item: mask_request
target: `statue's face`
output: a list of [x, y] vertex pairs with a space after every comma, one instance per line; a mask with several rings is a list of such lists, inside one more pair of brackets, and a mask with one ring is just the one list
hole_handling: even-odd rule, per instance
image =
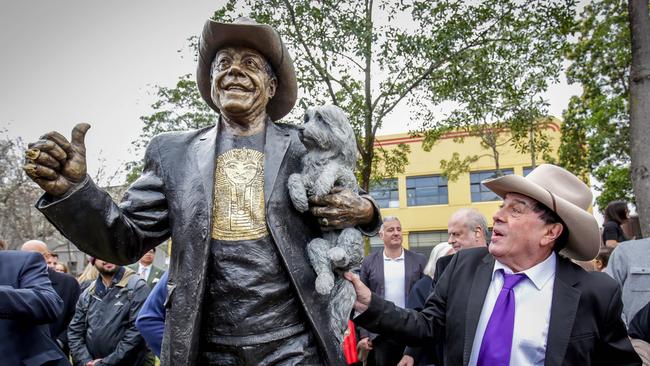
[[269, 101], [275, 93], [277, 82], [275, 78], [271, 78], [266, 70], [267, 61], [258, 51], [244, 47], [227, 47], [218, 51], [213, 64], [211, 94], [212, 99], [223, 114], [235, 116], [254, 114], [258, 112], [264, 112]]

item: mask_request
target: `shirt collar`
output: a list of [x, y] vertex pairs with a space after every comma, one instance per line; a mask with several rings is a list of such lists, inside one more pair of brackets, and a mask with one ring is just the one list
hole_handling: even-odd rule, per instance
[[394, 258], [394, 259], [387, 256], [386, 255], [385, 250], [382, 251], [383, 255], [384, 261], [397, 261], [404, 260], [404, 250], [402, 247], [401, 252], [401, 253], [398, 257]]
[[[557, 260], [555, 252], [551, 252], [551, 254], [547, 259], [528, 269], [518, 273], [524, 273], [535, 286], [540, 291], [544, 286], [555, 274], [556, 264]], [[492, 279], [494, 279], [495, 273], [501, 268], [506, 274], [512, 274], [513, 272], [510, 268], [495, 259], [495, 266], [494, 264]]]

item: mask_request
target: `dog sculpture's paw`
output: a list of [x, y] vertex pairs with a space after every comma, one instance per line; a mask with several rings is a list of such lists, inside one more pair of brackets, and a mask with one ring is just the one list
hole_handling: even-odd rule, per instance
[[334, 286], [334, 276], [330, 273], [322, 273], [316, 277], [315, 288], [318, 293], [322, 295], [328, 295], [331, 291]]
[[289, 177], [288, 184], [290, 197], [295, 208], [300, 212], [306, 212], [308, 209], [308, 200], [305, 188], [302, 182], [300, 174], [293, 174]]
[[347, 254], [343, 248], [337, 247], [333, 247], [328, 251], [328, 255], [334, 267], [344, 269], [344, 267], [348, 265], [349, 261]]
[[330, 190], [332, 188], [321, 179], [314, 182], [313, 187], [314, 194], [317, 196], [322, 196], [330, 193]]

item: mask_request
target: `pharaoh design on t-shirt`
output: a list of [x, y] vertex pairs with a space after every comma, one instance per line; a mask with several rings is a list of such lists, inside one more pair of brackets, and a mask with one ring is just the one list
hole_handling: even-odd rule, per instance
[[218, 156], [215, 171], [215, 187], [213, 207], [213, 216], [212, 235], [213, 239], [230, 241], [259, 239], [267, 235], [267, 231], [265, 219], [264, 194], [264, 154], [256, 150], [244, 148], [237, 148], [228, 151]]

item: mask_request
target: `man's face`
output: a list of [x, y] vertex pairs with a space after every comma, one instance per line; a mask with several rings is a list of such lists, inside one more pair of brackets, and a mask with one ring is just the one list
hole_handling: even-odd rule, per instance
[[464, 217], [459, 217], [455, 215], [448, 221], [448, 243], [457, 251], [474, 247], [477, 247], [483, 245], [479, 239], [482, 237], [480, 227], [471, 230], [468, 226]]
[[277, 83], [276, 79], [270, 79], [265, 67], [267, 63], [265, 58], [257, 51], [242, 47], [227, 47], [218, 51], [213, 65], [211, 96], [213, 101], [222, 113], [233, 116], [244, 115], [254, 112], [265, 111], [266, 106], [275, 93]]
[[143, 256], [140, 260], [141, 263], [146, 266], [147, 266], [154, 262], [153, 261], [155, 256], [155, 253], [153, 249], [151, 250], [150, 250], [146, 253]]
[[489, 246], [489, 251], [495, 258], [499, 259], [503, 262], [516, 263], [522, 262], [526, 258], [535, 258], [539, 257], [541, 253], [547, 250], [540, 245], [547, 232], [547, 226], [539, 216], [540, 214], [532, 210], [536, 201], [526, 196], [515, 193], [508, 193], [501, 207], [493, 216], [494, 224], [492, 237]]
[[44, 258], [46, 258], [47, 266], [53, 269], [55, 269], [54, 268], [58, 262], [58, 258], [54, 256], [49, 254]]
[[114, 274], [118, 271], [119, 267], [119, 266], [116, 265], [96, 258], [95, 262], [95, 266], [99, 272], [101, 274], [106, 275], [110, 275]]
[[384, 223], [383, 228], [380, 232], [380, 236], [382, 239], [386, 248], [396, 249], [401, 247], [403, 242], [401, 223], [396, 220], [392, 220]]

